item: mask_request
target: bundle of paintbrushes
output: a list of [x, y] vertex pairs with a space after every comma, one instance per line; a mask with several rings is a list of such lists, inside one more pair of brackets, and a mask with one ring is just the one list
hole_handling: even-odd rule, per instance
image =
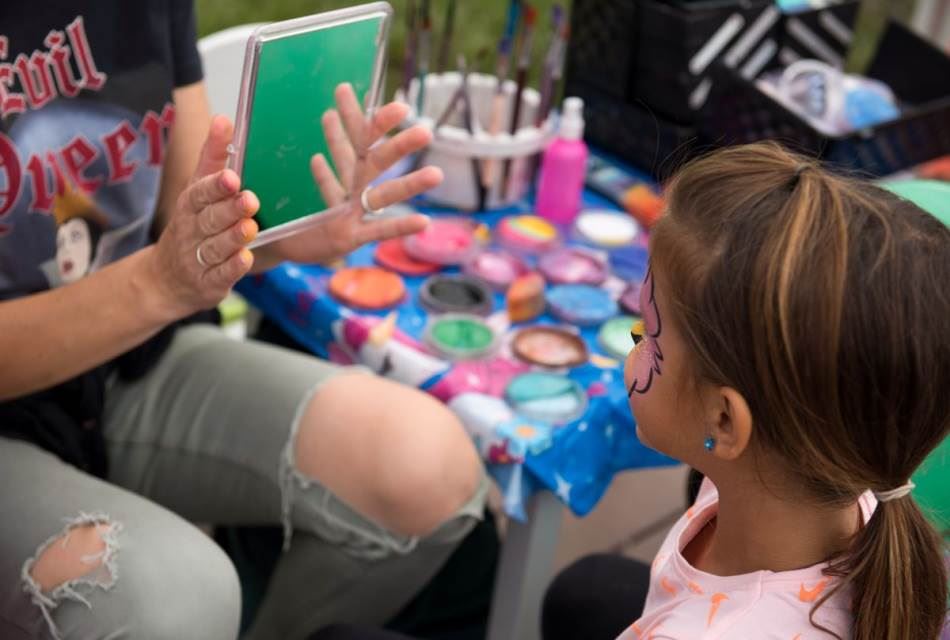
[[539, 21], [535, 8], [521, 0], [510, 0], [504, 30], [498, 43], [493, 75], [471, 71], [489, 54], [484, 50], [474, 59], [475, 65], [458, 55], [458, 71], [448, 70], [456, 12], [456, 0], [447, 0], [435, 67], [439, 72], [430, 73], [430, 57], [434, 49], [429, 1], [414, 2], [409, 0], [407, 22], [409, 28], [402, 86], [396, 96], [412, 107], [406, 125], [420, 123], [434, 129], [433, 143], [416, 161], [417, 166], [425, 163], [440, 166], [446, 175], [444, 183], [427, 195], [431, 200], [454, 207], [476, 211], [509, 205], [525, 197], [533, 181], [538, 156], [551, 136], [553, 126], [552, 109], [563, 72], [567, 35], [567, 22], [562, 7], [554, 6], [551, 18], [551, 43], [543, 59], [538, 89], [527, 86]]

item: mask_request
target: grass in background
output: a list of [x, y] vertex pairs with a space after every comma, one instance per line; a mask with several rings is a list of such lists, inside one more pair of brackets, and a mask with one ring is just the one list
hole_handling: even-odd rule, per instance
[[[506, 22], [508, 1], [504, 0], [457, 0], [452, 48], [448, 56], [450, 69], [456, 68], [456, 57], [460, 52], [465, 55], [470, 70], [493, 73], [497, 43]], [[360, 4], [361, 0], [196, 0], [199, 35], [205, 35], [238, 24], [281, 20]], [[407, 29], [406, 0], [389, 0], [395, 11], [390, 37], [386, 98], [392, 97], [394, 91], [401, 83]], [[533, 66], [530, 83], [535, 84], [540, 63], [551, 39], [550, 14], [556, 0], [532, 0], [531, 4], [539, 11], [533, 48]], [[435, 68], [447, 6], [446, 0], [432, 0], [430, 4], [432, 24], [432, 59], [430, 71], [440, 71]], [[560, 4], [567, 6], [570, 0], [561, 0]]]

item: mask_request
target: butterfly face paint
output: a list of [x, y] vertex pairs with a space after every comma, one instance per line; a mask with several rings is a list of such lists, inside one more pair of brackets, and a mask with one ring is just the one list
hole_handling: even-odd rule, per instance
[[658, 341], [662, 330], [662, 324], [655, 296], [655, 283], [651, 268], [647, 273], [643, 286], [640, 292], [640, 304], [643, 321], [635, 324], [632, 333], [636, 345], [635, 349], [636, 353], [632, 367], [633, 373], [633, 379], [628, 392], [628, 398], [635, 393], [644, 394], [651, 388], [655, 376], [659, 376], [661, 372], [660, 364], [663, 360], [663, 355]]

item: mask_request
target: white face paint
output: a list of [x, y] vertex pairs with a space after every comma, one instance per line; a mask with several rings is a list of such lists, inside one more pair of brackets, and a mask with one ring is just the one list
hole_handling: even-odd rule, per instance
[[69, 220], [60, 226], [57, 231], [57, 247], [56, 260], [61, 279], [65, 283], [74, 282], [85, 275], [91, 266], [93, 250], [92, 239], [88, 223], [82, 218], [77, 217]]

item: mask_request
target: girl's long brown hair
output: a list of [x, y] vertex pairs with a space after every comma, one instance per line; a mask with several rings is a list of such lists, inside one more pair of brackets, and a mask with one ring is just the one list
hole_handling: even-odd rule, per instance
[[[916, 206], [866, 182], [828, 173], [815, 162], [769, 142], [725, 149], [695, 161], [679, 172], [668, 187], [668, 212], [656, 226], [652, 239], [652, 262], [667, 281], [674, 317], [694, 358], [690, 365], [697, 379], [737, 389], [749, 403], [754, 422], [752, 448], [777, 454], [816, 503], [838, 506], [853, 503], [865, 490], [886, 491], [902, 485], [950, 430], [950, 230]], [[946, 613], [947, 581], [940, 539], [910, 496], [879, 504], [844, 556], [835, 559], [826, 572], [841, 577], [836, 590], [849, 586], [853, 595], [854, 640], [930, 640], [938, 637]]]

